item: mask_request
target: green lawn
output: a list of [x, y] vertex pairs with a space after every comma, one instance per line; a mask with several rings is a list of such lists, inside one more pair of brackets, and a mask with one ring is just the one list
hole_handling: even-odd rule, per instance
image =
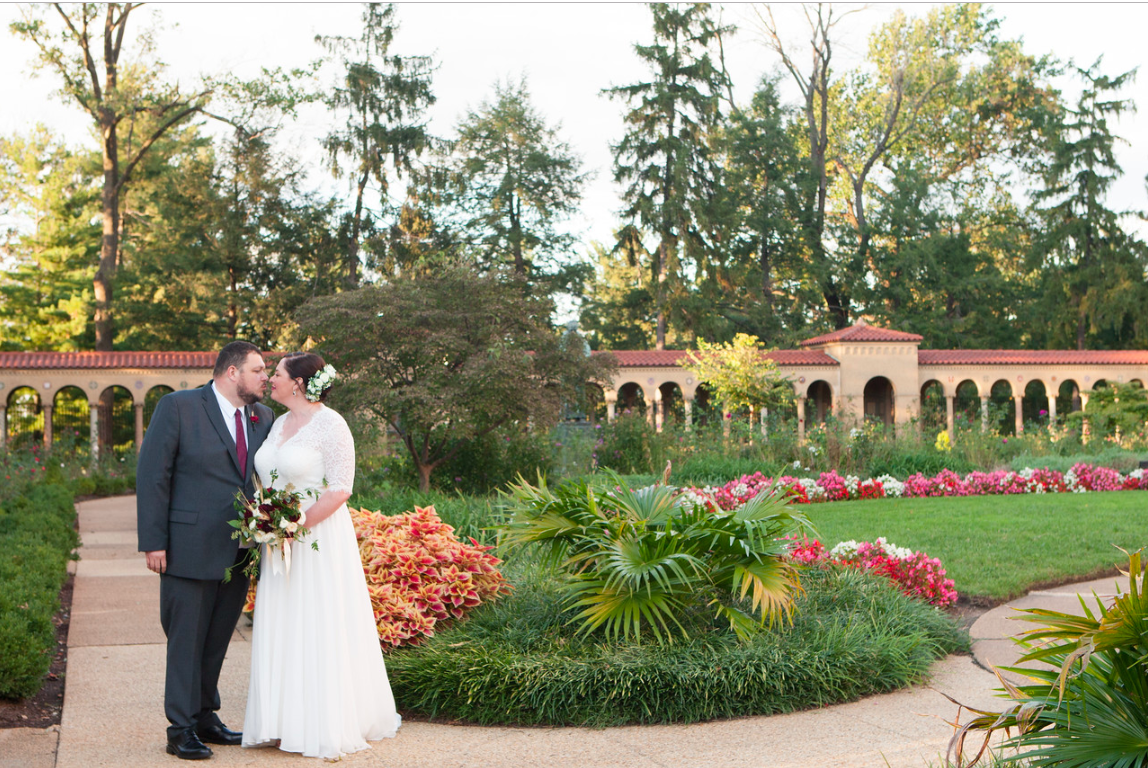
[[1148, 545], [1148, 493], [1124, 492], [866, 500], [809, 505], [805, 510], [827, 548], [843, 540], [871, 541], [880, 535], [893, 543], [939, 557], [961, 595], [997, 602], [1024, 594], [1035, 585], [1081, 580], [1111, 572], [1128, 561], [1113, 545], [1132, 551]]

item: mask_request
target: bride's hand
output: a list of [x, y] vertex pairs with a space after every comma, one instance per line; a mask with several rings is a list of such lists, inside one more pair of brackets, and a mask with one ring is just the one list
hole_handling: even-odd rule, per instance
[[345, 491], [328, 489], [311, 505], [305, 510], [305, 526], [310, 530], [329, 517], [343, 505], [349, 498], [351, 494]]

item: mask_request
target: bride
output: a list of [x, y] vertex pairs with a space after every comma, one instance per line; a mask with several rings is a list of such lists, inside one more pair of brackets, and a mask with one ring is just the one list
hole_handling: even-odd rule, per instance
[[310, 534], [293, 547], [289, 573], [283, 566], [281, 551], [263, 552], [255, 606], [249, 693], [242, 742], [244, 747], [278, 744], [281, 750], [328, 759], [370, 748], [367, 742], [394, 736], [401, 722], [390, 689], [352, 523], [345, 503], [351, 493], [356, 465], [353, 439], [343, 417], [323, 404], [335, 374], [317, 354], [297, 352], [282, 358], [270, 380], [271, 398], [289, 409], [287, 416], [277, 419], [254, 460], [262, 484], [282, 488], [291, 483], [297, 491], [313, 491], [302, 503]]

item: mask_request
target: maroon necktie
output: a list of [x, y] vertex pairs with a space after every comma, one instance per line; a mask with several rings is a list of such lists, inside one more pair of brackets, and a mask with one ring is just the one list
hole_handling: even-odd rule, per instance
[[237, 455], [241, 473], [245, 479], [246, 474], [247, 452], [247, 447], [244, 427], [241, 409], [236, 409], [235, 414], [236, 438]]

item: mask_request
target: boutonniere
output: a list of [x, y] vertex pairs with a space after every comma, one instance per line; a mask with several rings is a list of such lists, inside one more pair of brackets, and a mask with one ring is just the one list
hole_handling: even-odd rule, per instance
[[250, 421], [253, 425], [259, 423], [259, 418], [257, 414], [253, 412], [250, 416]]

